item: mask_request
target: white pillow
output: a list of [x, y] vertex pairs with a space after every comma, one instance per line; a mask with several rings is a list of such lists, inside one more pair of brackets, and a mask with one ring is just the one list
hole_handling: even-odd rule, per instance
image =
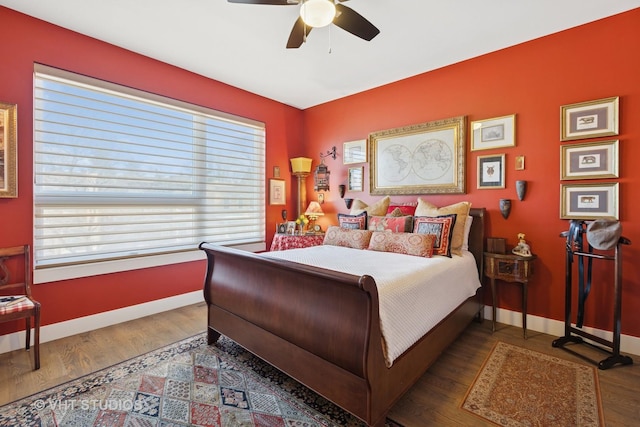
[[471, 226], [472, 226], [473, 218], [471, 215], [468, 215], [465, 224], [463, 239], [463, 243], [461, 248], [464, 252], [469, 250], [469, 237]]

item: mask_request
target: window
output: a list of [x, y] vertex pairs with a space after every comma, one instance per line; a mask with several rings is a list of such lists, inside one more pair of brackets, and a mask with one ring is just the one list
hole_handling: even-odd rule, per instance
[[[196, 246], [202, 241], [264, 250], [265, 232], [265, 129], [264, 124], [44, 66], [36, 65], [34, 85], [34, 258], [37, 282], [88, 275], [181, 261], [200, 255]], [[154, 256], [168, 255], [169, 262], [149, 260]], [[87, 272], [86, 264], [92, 264], [98, 273]], [[59, 270], [55, 275], [46, 270]]]

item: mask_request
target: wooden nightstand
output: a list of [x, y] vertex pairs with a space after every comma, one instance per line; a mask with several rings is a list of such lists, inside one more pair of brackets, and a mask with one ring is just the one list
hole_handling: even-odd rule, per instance
[[527, 307], [528, 282], [533, 273], [533, 262], [537, 257], [534, 255], [527, 257], [509, 254], [500, 254], [484, 252], [484, 273], [491, 281], [491, 287], [493, 307], [492, 330], [495, 331], [496, 319], [497, 294], [496, 289], [496, 279], [509, 282], [522, 284], [522, 299], [523, 333], [525, 340], [527, 337], [526, 325]]

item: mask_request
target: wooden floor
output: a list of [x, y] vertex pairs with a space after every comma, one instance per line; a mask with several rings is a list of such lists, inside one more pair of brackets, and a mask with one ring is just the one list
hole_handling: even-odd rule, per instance
[[[206, 330], [206, 305], [202, 303], [164, 313], [42, 344], [41, 349], [41, 370], [32, 372], [32, 355], [23, 350], [0, 354], [0, 406], [7, 403], [155, 349]], [[523, 340], [521, 329], [498, 324], [498, 331], [491, 333], [489, 321], [480, 324], [474, 323], [429, 370], [421, 379], [392, 409], [389, 417], [407, 427], [491, 425], [459, 408], [465, 394], [496, 341], [502, 341], [578, 362], [589, 363], [566, 351], [552, 347], [551, 342], [555, 337], [530, 331], [528, 340]], [[638, 425], [640, 417], [640, 356], [634, 356], [634, 366], [618, 366], [605, 371], [598, 371], [605, 417], [608, 426], [627, 426]], [[598, 362], [608, 355], [583, 344], [571, 347], [583, 355]]]

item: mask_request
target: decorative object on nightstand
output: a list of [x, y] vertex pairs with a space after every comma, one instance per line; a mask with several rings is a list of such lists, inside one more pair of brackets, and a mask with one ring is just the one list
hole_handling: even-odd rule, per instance
[[318, 217], [325, 215], [320, 205], [317, 201], [311, 201], [304, 214], [309, 218], [309, 229], [316, 233], [315, 227], [315, 223]]
[[532, 255], [530, 248], [530, 247], [526, 242], [524, 233], [518, 233], [517, 238], [518, 236], [518, 245], [512, 249], [512, 254], [524, 257], [528, 257]]
[[484, 256], [485, 263], [484, 268], [484, 273], [491, 281], [492, 303], [492, 331], [495, 331], [497, 301], [496, 280], [501, 280], [506, 282], [522, 284], [522, 319], [523, 335], [526, 340], [527, 336], [527, 325], [526, 327], [528, 282], [533, 273], [533, 261], [538, 257], [533, 254], [526, 257], [510, 254], [496, 254], [485, 251]]

